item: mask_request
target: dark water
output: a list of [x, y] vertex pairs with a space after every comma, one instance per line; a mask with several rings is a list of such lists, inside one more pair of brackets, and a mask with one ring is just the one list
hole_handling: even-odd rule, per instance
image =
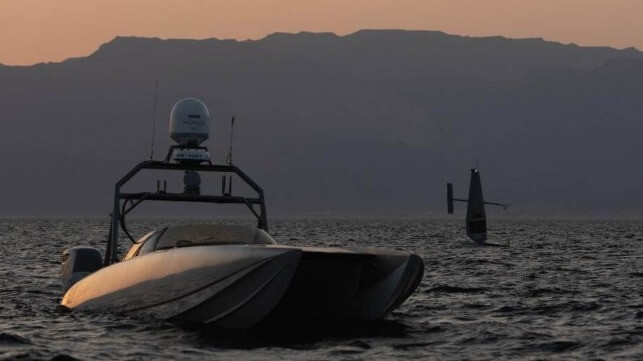
[[[0, 359], [177, 359], [258, 359], [438, 359], [442, 360], [533, 359], [614, 359], [643, 360], [643, 221], [490, 221], [490, 238], [499, 243], [510, 243], [508, 248], [478, 247], [468, 242], [461, 234], [463, 226], [460, 221], [406, 220], [334, 221], [324, 220], [284, 220], [271, 222], [271, 230], [278, 242], [287, 244], [367, 246], [412, 250], [424, 257], [426, 264], [425, 278], [415, 294], [399, 309], [383, 321], [363, 324], [342, 324], [278, 332], [252, 332], [234, 333], [174, 324], [157, 320], [65, 311], [58, 306], [61, 294], [58, 271], [61, 251], [68, 246], [92, 244], [103, 249], [107, 226], [105, 220], [5, 220], [0, 222]], [[137, 231], [156, 228], [167, 221], [135, 221]]]

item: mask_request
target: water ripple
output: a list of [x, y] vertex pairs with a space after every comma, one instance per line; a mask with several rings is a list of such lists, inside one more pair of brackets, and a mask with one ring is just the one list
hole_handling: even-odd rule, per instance
[[[107, 231], [107, 219], [0, 219], [0, 236], [3, 246], [0, 262], [0, 360], [115, 360], [170, 359], [190, 360], [217, 359], [279, 360], [284, 359], [429, 359], [452, 360], [525, 359], [643, 359], [643, 294], [641, 286], [643, 250], [643, 221], [607, 221], [489, 220], [490, 240], [510, 247], [478, 247], [465, 238], [461, 221], [427, 220], [324, 220], [288, 219], [274, 221], [271, 227], [279, 243], [298, 245], [377, 247], [411, 250], [423, 256], [426, 263], [425, 277], [414, 295], [386, 319], [378, 322], [332, 324], [320, 327], [232, 332], [149, 319], [109, 314], [70, 312], [60, 307], [59, 263], [62, 249], [77, 245], [90, 245], [103, 249]], [[188, 220], [139, 220], [131, 221], [130, 229], [137, 234], [168, 224], [193, 223]]]

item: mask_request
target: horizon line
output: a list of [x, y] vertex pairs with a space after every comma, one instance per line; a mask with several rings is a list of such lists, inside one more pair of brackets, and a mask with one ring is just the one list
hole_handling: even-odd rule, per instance
[[275, 35], [291, 35], [314, 34], [318, 35], [327, 34], [333, 35], [339, 38], [348, 37], [363, 32], [405, 32], [428, 33], [439, 33], [448, 36], [453, 37], [477, 39], [485, 39], [498, 38], [506, 40], [524, 41], [527, 40], [539, 40], [546, 43], [553, 43], [568, 46], [573, 46], [590, 49], [601, 48], [611, 49], [619, 51], [633, 50], [640, 53], [642, 51], [635, 46], [630, 46], [621, 48], [609, 45], [584, 45], [574, 42], [567, 43], [560, 41], [548, 39], [541, 37], [511, 37], [504, 35], [478, 35], [480, 36], [450, 33], [441, 30], [419, 29], [385, 28], [374, 29], [372, 28], [364, 28], [352, 32], [342, 33], [327, 31], [310, 31], [302, 30], [298, 32], [278, 31], [271, 32], [260, 37], [240, 39], [241, 38], [220, 38], [216, 37], [192, 38], [170, 37], [131, 35], [116, 35], [112, 37], [107, 41], [98, 44], [96, 48], [88, 54], [76, 56], [71, 56], [59, 61], [44, 61], [27, 64], [11, 64], [3, 63], [0, 59], [0, 66], [9, 67], [27, 67], [50, 64], [59, 64], [76, 59], [89, 58], [104, 46], [113, 42], [118, 39], [148, 39], [164, 41], [208, 41], [212, 40], [223, 41], [234, 41], [239, 43], [250, 42], [259, 42]]

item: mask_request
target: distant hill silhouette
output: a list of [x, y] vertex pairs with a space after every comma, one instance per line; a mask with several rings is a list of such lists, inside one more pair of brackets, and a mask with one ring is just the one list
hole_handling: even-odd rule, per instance
[[[163, 157], [168, 146], [167, 121], [172, 104], [186, 95], [200, 98], [209, 106], [215, 123], [209, 145], [216, 160], [223, 162], [228, 144], [229, 117], [237, 115], [234, 161], [265, 187], [270, 215], [331, 216], [358, 215], [444, 215], [445, 181], [455, 181], [456, 193], [465, 195], [468, 173], [476, 158], [481, 159], [482, 181], [487, 197], [509, 201], [515, 206], [505, 215], [574, 216], [642, 216], [643, 192], [642, 142], [643, 126], [643, 56], [638, 50], [568, 45], [536, 39], [474, 38], [429, 31], [366, 30], [343, 36], [326, 33], [273, 34], [256, 41], [216, 40], [163, 40], [152, 38], [116, 37], [88, 57], [23, 67], [0, 66], [0, 104], [3, 128], [0, 134], [0, 153], [3, 169], [0, 185], [0, 215], [108, 215], [114, 182], [137, 162], [149, 155], [154, 80], [160, 80], [155, 157]], [[156, 177], [140, 181], [154, 188]]]

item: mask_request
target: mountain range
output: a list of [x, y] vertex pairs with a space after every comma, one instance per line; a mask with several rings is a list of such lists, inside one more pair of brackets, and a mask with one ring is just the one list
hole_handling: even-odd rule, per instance
[[[534, 39], [456, 36], [434, 31], [366, 30], [343, 36], [327, 33], [276, 33], [259, 40], [193, 40], [117, 37], [89, 56], [30, 66], [0, 66], [0, 108], [3, 126], [0, 135], [0, 216], [99, 216], [109, 214], [114, 183], [136, 163], [150, 156], [155, 81], [159, 81], [154, 158], [163, 158], [170, 143], [166, 129], [172, 104], [184, 97], [198, 97], [210, 107], [213, 134], [207, 144], [215, 161], [224, 162], [229, 146], [230, 118], [235, 115], [234, 161], [266, 189], [269, 216], [333, 217], [388, 216], [442, 217], [446, 214], [445, 182], [454, 182], [456, 195], [467, 197], [469, 169], [479, 162], [486, 199], [512, 203], [509, 212], [491, 211], [493, 216], [546, 217], [638, 217], [643, 215], [643, 141], [643, 54], [637, 50], [579, 46]], [[183, 205], [173, 213], [168, 208], [149, 205], [140, 214], [193, 214]], [[155, 188], [155, 176], [141, 179], [138, 185]], [[206, 179], [205, 188], [218, 189], [218, 179]], [[181, 189], [180, 180], [172, 180], [167, 188]], [[203, 215], [211, 208], [195, 207]]]

